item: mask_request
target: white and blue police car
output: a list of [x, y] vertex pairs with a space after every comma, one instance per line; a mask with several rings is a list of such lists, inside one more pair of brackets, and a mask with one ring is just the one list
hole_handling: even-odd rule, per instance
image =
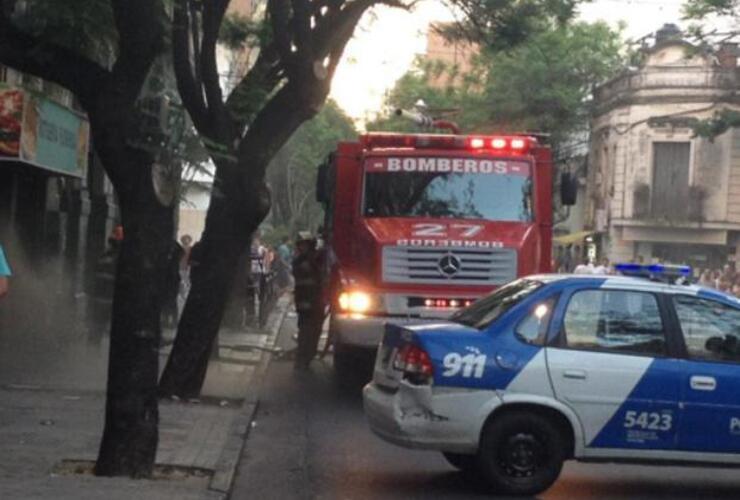
[[387, 325], [376, 359], [372, 382], [364, 388], [364, 407], [371, 429], [385, 440], [404, 447], [440, 450], [453, 466], [481, 474], [496, 493], [532, 496], [548, 488], [558, 477], [564, 460], [740, 465], [740, 301], [729, 295], [692, 285], [673, 282], [691, 272], [687, 267], [623, 265], [618, 267], [626, 276], [564, 275], [537, 275], [513, 281], [440, 323], [409, 326]]

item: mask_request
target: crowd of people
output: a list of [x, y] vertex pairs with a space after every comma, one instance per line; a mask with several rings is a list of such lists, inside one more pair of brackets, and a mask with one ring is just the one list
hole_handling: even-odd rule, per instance
[[[574, 246], [556, 247], [553, 258], [553, 271], [560, 273], [591, 274], [611, 274], [615, 272], [608, 259], [604, 257], [595, 263], [581, 255], [579, 247]], [[715, 289], [735, 296], [740, 298], [740, 273], [735, 268], [734, 264], [728, 263], [721, 268], [693, 268], [693, 281], [702, 286]], [[644, 257], [638, 256], [632, 263], [642, 264], [646, 263]]]
[[720, 269], [696, 269], [694, 270], [698, 283], [702, 286], [713, 288], [723, 292], [732, 294], [736, 297], [740, 298], [740, 275], [731, 264], [726, 264]]
[[579, 246], [570, 246], [564, 247], [560, 246], [556, 248], [553, 256], [552, 267], [554, 272], [565, 274], [573, 273], [578, 274], [613, 274], [614, 270], [611, 266], [609, 259], [604, 257], [595, 261], [583, 255]]

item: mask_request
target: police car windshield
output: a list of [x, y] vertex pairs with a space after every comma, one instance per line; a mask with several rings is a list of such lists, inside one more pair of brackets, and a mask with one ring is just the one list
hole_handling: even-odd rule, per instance
[[[519, 161], [497, 161], [488, 159], [444, 158], [384, 158], [367, 161], [364, 194], [364, 215], [368, 217], [430, 217], [468, 219], [484, 219], [500, 221], [531, 221], [531, 182], [528, 163]], [[386, 161], [377, 166], [374, 161]]]
[[481, 330], [487, 327], [512, 307], [541, 287], [543, 283], [532, 280], [521, 279], [510, 283], [498, 289], [489, 295], [480, 299], [468, 307], [457, 312], [450, 317], [451, 321], [463, 324]]

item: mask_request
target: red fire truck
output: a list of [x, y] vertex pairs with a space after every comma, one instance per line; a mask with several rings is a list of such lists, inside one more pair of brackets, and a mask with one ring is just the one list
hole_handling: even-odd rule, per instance
[[[553, 209], [552, 199], [553, 171], [550, 147], [540, 144], [535, 137], [524, 135], [488, 136], [476, 135], [369, 133], [352, 142], [342, 142], [319, 171], [317, 197], [326, 209], [325, 229], [331, 272], [331, 312], [329, 328], [335, 351], [334, 365], [339, 374], [356, 371], [359, 360], [373, 355], [386, 322], [406, 323], [443, 318], [499, 286], [520, 276], [550, 271]], [[574, 184], [566, 174], [560, 184], [563, 204], [574, 204]]]

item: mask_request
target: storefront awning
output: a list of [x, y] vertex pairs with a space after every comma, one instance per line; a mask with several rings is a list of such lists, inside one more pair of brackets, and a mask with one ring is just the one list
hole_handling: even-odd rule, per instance
[[571, 233], [553, 238], [553, 242], [557, 244], [564, 245], [573, 244], [582, 242], [585, 238], [594, 234], [594, 231], [581, 231], [579, 232]]

